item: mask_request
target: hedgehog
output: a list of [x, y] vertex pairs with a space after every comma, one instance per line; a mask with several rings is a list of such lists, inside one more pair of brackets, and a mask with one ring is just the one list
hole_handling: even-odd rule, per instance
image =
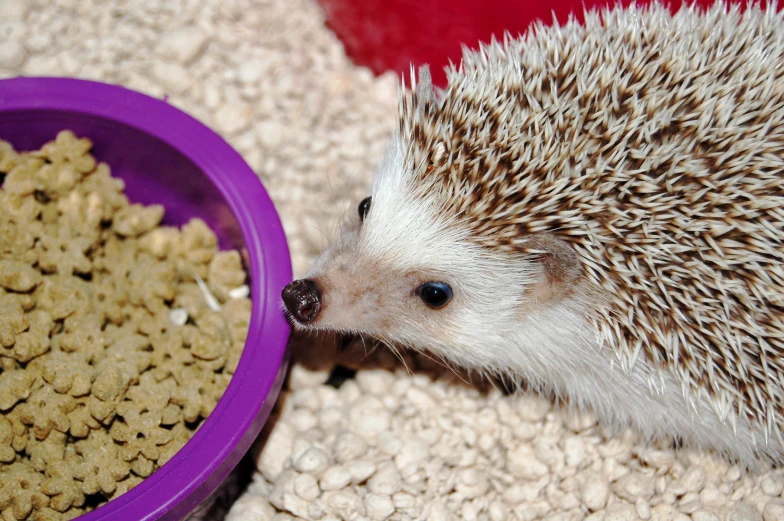
[[321, 253], [306, 276], [289, 284], [282, 292], [283, 307], [295, 328], [360, 335], [437, 356], [454, 365], [516, 380], [577, 410], [590, 410], [608, 429], [634, 429], [644, 442], [663, 438], [751, 465], [784, 463], [784, 20], [775, 5], [728, 5], [720, 1], [704, 10], [688, 4], [673, 12], [660, 3], [586, 11], [582, 24], [572, 17], [563, 25], [535, 23], [524, 33], [464, 49], [461, 64], [448, 66], [446, 87], [433, 87], [427, 65], [412, 73], [410, 87], [400, 85], [399, 125], [372, 181], [369, 196], [346, 218], [335, 241]]

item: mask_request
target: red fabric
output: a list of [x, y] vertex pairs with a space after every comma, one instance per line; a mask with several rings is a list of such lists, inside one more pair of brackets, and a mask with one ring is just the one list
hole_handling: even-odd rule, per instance
[[[391, 70], [404, 75], [408, 83], [410, 65], [430, 64], [434, 83], [443, 87], [445, 81], [444, 68], [451, 60], [457, 64], [462, 54], [461, 43], [474, 48], [479, 41], [489, 41], [492, 34], [501, 39], [506, 30], [514, 35], [524, 32], [532, 20], [540, 19], [549, 25], [553, 21], [553, 12], [561, 24], [572, 12], [582, 21], [583, 7], [614, 4], [615, 0], [493, 0], [319, 0], [327, 15], [327, 24], [344, 43], [348, 56], [357, 64], [369, 67], [376, 74]], [[681, 6], [681, 0], [666, 2], [673, 10]], [[695, 0], [701, 6], [711, 5], [714, 0]], [[637, 0], [638, 5], [645, 4], [648, 0]], [[622, 0], [626, 6], [634, 0]], [[730, 0], [739, 3], [743, 0]]]

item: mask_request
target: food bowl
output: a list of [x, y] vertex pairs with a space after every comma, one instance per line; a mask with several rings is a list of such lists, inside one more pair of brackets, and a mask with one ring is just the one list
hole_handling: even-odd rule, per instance
[[10, 142], [20, 151], [35, 150], [64, 129], [70, 129], [80, 137], [88, 137], [94, 143], [93, 156], [109, 165], [113, 175], [126, 181], [126, 194], [132, 202], [164, 205], [166, 212], [163, 224], [180, 226], [195, 216], [204, 220], [217, 235], [221, 249], [236, 248], [245, 258], [252, 308], [247, 340], [238, 367], [219, 403], [194, 435], [174, 457], [133, 489], [77, 519], [81, 521], [114, 520], [172, 520], [184, 518], [215, 490], [244, 455], [264, 425], [279, 392], [288, 361], [286, 346], [290, 330], [278, 302], [281, 290], [291, 279], [291, 264], [285, 236], [275, 208], [256, 175], [243, 160], [221, 137], [193, 118], [163, 101], [117, 86], [82, 80], [59, 78], [15, 78], [0, 81], [0, 138]]

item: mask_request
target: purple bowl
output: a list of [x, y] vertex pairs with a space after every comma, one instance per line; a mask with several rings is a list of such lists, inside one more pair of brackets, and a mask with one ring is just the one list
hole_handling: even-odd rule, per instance
[[279, 305], [280, 290], [292, 279], [289, 251], [278, 215], [261, 182], [245, 162], [222, 138], [192, 117], [160, 100], [117, 86], [82, 80], [59, 78], [16, 78], [0, 81], [0, 137], [21, 150], [33, 150], [55, 137], [57, 132], [66, 128], [93, 141], [95, 158], [108, 163], [113, 175], [126, 180], [126, 193], [133, 202], [164, 204], [166, 211], [165, 224], [181, 225], [193, 217], [201, 217], [217, 234], [222, 248], [235, 248], [243, 253], [249, 268], [252, 308], [248, 337], [239, 365], [223, 397], [195, 435], [171, 460], [129, 492], [78, 518], [82, 521], [113, 520], [181, 520], [213, 492], [245, 454], [263, 426], [278, 395], [288, 361], [287, 342], [290, 330]]

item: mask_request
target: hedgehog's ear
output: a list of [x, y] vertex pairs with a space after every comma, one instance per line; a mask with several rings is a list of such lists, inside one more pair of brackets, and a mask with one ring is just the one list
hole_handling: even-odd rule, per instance
[[542, 233], [530, 236], [525, 242], [526, 252], [532, 255], [533, 260], [540, 268], [540, 279], [531, 289], [531, 296], [538, 301], [553, 301], [564, 295], [574, 284], [581, 274], [581, 266], [577, 253], [569, 243], [551, 234]]

